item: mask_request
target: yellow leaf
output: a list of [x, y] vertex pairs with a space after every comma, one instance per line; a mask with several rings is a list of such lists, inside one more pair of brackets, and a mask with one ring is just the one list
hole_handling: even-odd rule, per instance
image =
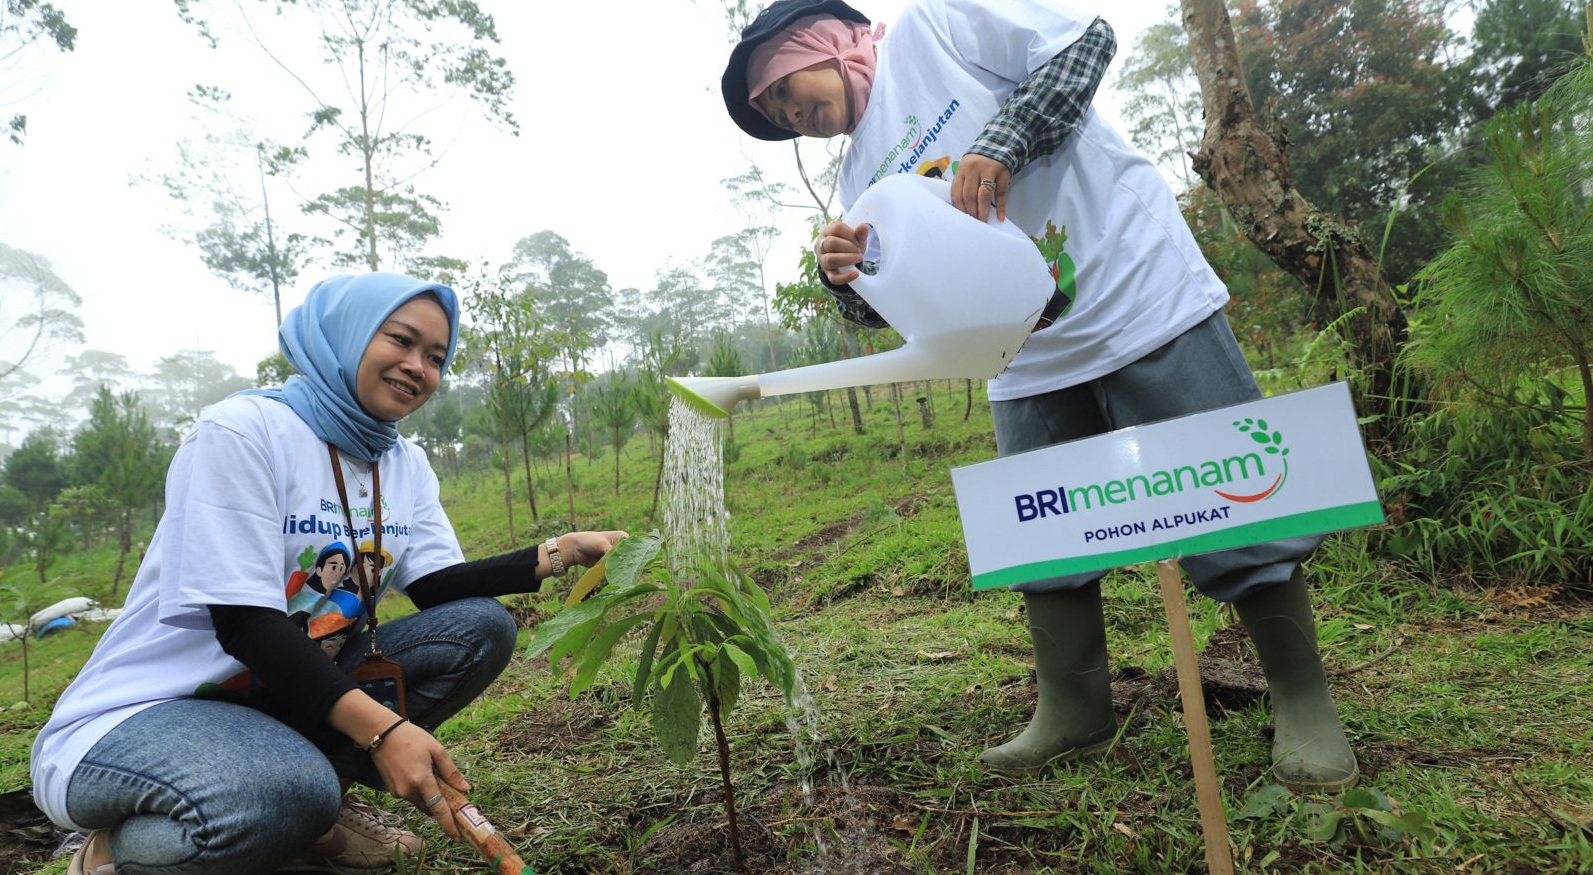
[[572, 606], [580, 602], [595, 589], [604, 580], [607, 555], [601, 558], [584, 573], [571, 591], [565, 602], [566, 607]]

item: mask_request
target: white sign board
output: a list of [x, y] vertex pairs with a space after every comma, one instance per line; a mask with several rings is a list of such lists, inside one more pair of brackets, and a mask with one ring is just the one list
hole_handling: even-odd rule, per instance
[[1379, 523], [1384, 520], [1347, 385], [1342, 382], [1052, 446], [951, 470], [975, 589], [993, 588], [1061, 575], [1112, 568]]

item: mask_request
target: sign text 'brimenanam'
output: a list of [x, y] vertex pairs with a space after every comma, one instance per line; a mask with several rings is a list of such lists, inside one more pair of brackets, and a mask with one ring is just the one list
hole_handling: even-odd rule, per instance
[[[1229, 502], [1247, 503], [1262, 500], [1276, 493], [1285, 478], [1281, 471], [1263, 491], [1245, 494], [1231, 491], [1235, 484], [1265, 482], [1268, 472], [1262, 455], [1252, 452], [1081, 486], [1058, 486], [1015, 495], [1013, 501], [1017, 522], [1024, 523], [1067, 514], [1121, 506], [1147, 498], [1168, 496], [1192, 490], [1208, 489]], [[1085, 542], [1101, 541], [1229, 519], [1231, 503], [1194, 507], [1188, 511], [1082, 530]]]

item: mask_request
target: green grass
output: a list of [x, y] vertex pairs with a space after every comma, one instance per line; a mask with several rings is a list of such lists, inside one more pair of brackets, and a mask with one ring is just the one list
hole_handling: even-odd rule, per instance
[[[971, 591], [948, 469], [995, 455], [982, 396], [965, 424], [961, 383], [935, 385], [936, 427], [925, 430], [909, 391], [900, 436], [888, 389], [875, 388], [863, 435], [854, 435], [838, 392], [835, 430], [800, 399], [737, 406], [726, 477], [734, 556], [772, 596], [778, 626], [812, 696], [811, 730], [793, 733], [786, 703], [764, 685], [749, 685], [728, 726], [744, 844], [762, 872], [1041, 873], [1180, 873], [1204, 870], [1203, 845], [1177, 696], [1152, 682], [1170, 674], [1171, 654], [1154, 574], [1144, 568], [1116, 572], [1105, 587], [1122, 734], [1108, 756], [1021, 781], [984, 774], [975, 757], [1026, 722], [1033, 700], [1028, 639], [1016, 594]], [[1384, 792], [1399, 812], [1425, 816], [1431, 834], [1380, 836], [1371, 828], [1325, 836], [1313, 832], [1336, 799], [1287, 797], [1264, 807], [1270, 716], [1263, 700], [1213, 712], [1211, 730], [1237, 869], [1249, 873], [1586, 873], [1593, 869], [1593, 609], [1571, 600], [1513, 601], [1480, 590], [1418, 581], [1367, 549], [1364, 534], [1332, 537], [1310, 564], [1324, 648], [1342, 714], [1365, 771], [1362, 787]], [[475, 786], [474, 799], [539, 872], [677, 872], [709, 859], [708, 871], [726, 871], [720, 785], [708, 742], [688, 769], [671, 766], [653, 740], [646, 717], [630, 709], [624, 648], [590, 691], [572, 700], [544, 660], [516, 660], [493, 690], [439, 732]], [[50, 704], [92, 647], [95, 629], [82, 625], [32, 644], [31, 703], [0, 711], [0, 790], [25, 787], [27, 746]], [[647, 530], [657, 458], [640, 435], [623, 450], [618, 495], [609, 452], [575, 460], [577, 526]], [[443, 477], [444, 499], [469, 555], [508, 548], [500, 472]], [[562, 460], [543, 460], [535, 483], [545, 526], [531, 523], [517, 478], [517, 543], [525, 545], [569, 515]], [[411, 815], [409, 824], [428, 838], [428, 857], [410, 871], [449, 874], [482, 871], [474, 850], [452, 845], [429, 823]], [[1231, 611], [1194, 595], [1190, 603], [1197, 644], [1234, 649]], [[85, 552], [56, 573], [87, 595], [107, 594], [109, 552]], [[20, 650], [0, 646], [0, 705], [21, 699]], [[556, 610], [557, 592], [522, 600], [543, 615]], [[56, 875], [66, 864], [58, 860], [27, 871]], [[1343, 811], [1353, 824], [1376, 825], [1353, 807]]]

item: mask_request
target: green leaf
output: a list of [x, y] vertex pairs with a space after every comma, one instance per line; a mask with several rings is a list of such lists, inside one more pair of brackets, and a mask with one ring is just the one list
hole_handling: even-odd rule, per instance
[[756, 657], [761, 657], [764, 662], [761, 674], [766, 680], [780, 689], [788, 701], [795, 692], [797, 671], [788, 651], [770, 629], [761, 625], [747, 630], [756, 646], [748, 648]]
[[1344, 808], [1373, 810], [1378, 811], [1388, 811], [1392, 809], [1391, 803], [1383, 792], [1375, 789], [1361, 787], [1357, 787], [1344, 791], [1339, 801], [1339, 805]]
[[1436, 831], [1431, 822], [1426, 816], [1418, 813], [1396, 814], [1390, 812], [1375, 810], [1364, 811], [1366, 817], [1405, 836], [1430, 840], [1436, 837]]
[[606, 662], [611, 651], [621, 637], [642, 622], [650, 618], [650, 613], [642, 612], [609, 624], [593, 637], [581, 655], [580, 662], [570, 686], [570, 694], [572, 698], [591, 686], [601, 665]]
[[655, 690], [652, 711], [652, 718], [655, 734], [667, 757], [678, 766], [688, 765], [695, 755], [701, 723], [701, 705], [694, 685], [687, 675], [680, 674], [673, 683]]
[[696, 671], [694, 663], [691, 657], [700, 649], [693, 645], [688, 644], [677, 649], [667, 648], [657, 670], [660, 685], [666, 686], [672, 683], [680, 669], [685, 666], [687, 676], [694, 676]]
[[601, 583], [606, 579], [606, 566], [607, 558], [605, 554], [579, 578], [577, 583], [571, 590], [564, 603], [566, 607], [572, 606], [582, 601]]
[[706, 612], [709, 619], [719, 630], [724, 639], [728, 639], [745, 634], [742, 626], [734, 619], [726, 614], [715, 611]]
[[705, 644], [716, 644], [724, 638], [714, 621], [708, 616], [708, 612], [697, 610], [683, 616], [683, 625], [688, 633], [687, 637], [694, 642]]
[[742, 685], [742, 673], [734, 660], [720, 658], [712, 663], [714, 674], [715, 688], [718, 694], [721, 715], [728, 714], [734, 707], [739, 698]]
[[1310, 819], [1307, 834], [1313, 841], [1324, 842], [1330, 842], [1337, 836], [1344, 817], [1343, 813], [1336, 811], [1328, 811], [1315, 818]]
[[549, 653], [549, 661], [552, 666], [559, 666], [568, 657], [581, 651], [601, 624], [603, 618], [599, 615], [573, 627], [553, 645]]
[[745, 674], [751, 676], [757, 676], [761, 674], [756, 659], [731, 640], [725, 640], [723, 647], [723, 651], [741, 670]]
[[662, 540], [652, 535], [633, 535], [618, 542], [606, 556], [606, 575], [611, 586], [626, 587], [633, 585], [640, 577], [647, 566], [657, 555], [662, 547]]
[[766, 592], [748, 577], [741, 575], [744, 583], [743, 591], [753, 602], [763, 616], [768, 616], [771, 612], [771, 604]]
[[539, 625], [535, 631], [527, 648], [526, 655], [528, 659], [536, 657], [558, 642], [576, 627], [601, 616], [607, 605], [607, 600], [600, 598], [594, 598], [563, 610]]
[[[658, 592], [660, 586], [651, 582], [644, 582], [624, 589], [611, 587], [579, 604], [565, 608], [551, 618], [539, 625], [527, 647], [527, 658], [535, 658], [596, 616], [600, 616], [612, 607], [634, 599]], [[571, 644], [562, 644], [550, 660], [555, 665], [565, 656], [581, 649], [592, 632], [592, 628], [583, 628], [581, 638]]]
[[1292, 794], [1283, 786], [1276, 784], [1269, 784], [1252, 793], [1236, 816], [1237, 819], [1257, 819], [1284, 814], [1288, 809]]
[[632, 703], [635, 708], [641, 707], [647, 689], [658, 641], [665, 624], [664, 622], [655, 622], [645, 639], [639, 655], [639, 662], [632, 686]]
[[971, 875], [977, 872], [977, 852], [979, 841], [980, 824], [977, 815], [973, 820], [970, 831], [970, 836], [966, 853], [966, 872]]

